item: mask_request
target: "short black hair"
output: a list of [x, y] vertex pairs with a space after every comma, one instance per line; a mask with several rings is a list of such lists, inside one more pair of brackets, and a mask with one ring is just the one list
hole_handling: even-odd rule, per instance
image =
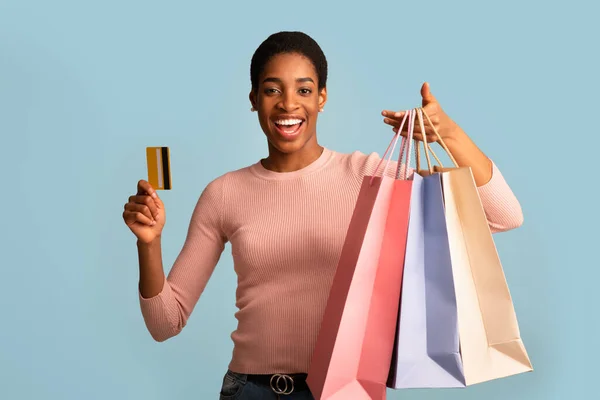
[[297, 53], [309, 59], [312, 63], [316, 71], [318, 79], [318, 89], [320, 90], [326, 87], [328, 68], [326, 58], [321, 48], [315, 40], [305, 33], [296, 31], [282, 31], [271, 35], [261, 43], [254, 53], [251, 62], [250, 71], [252, 90], [257, 91], [259, 84], [259, 77], [268, 62], [275, 56], [279, 54], [290, 53]]

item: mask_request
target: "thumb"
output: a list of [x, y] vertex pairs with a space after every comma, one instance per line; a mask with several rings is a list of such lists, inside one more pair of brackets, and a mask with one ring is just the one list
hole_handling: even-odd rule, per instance
[[158, 209], [163, 210], [164, 210], [164, 204], [162, 200], [155, 191], [156, 197], [153, 198], [154, 202]]
[[436, 101], [435, 97], [431, 94], [429, 83], [425, 82], [422, 86], [421, 90], [422, 102], [422, 106], [425, 106], [430, 103], [436, 102]]
[[142, 193], [150, 196], [156, 207], [160, 210], [164, 209], [164, 204], [158, 193], [158, 191], [152, 188], [149, 190], [143, 191]]

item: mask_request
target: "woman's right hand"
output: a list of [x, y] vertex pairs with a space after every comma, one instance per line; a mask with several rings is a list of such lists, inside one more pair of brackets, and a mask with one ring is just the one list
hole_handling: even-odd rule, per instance
[[148, 182], [144, 180], [139, 180], [137, 187], [137, 193], [129, 197], [128, 203], [124, 206], [123, 218], [126, 224], [138, 239], [140, 241], [144, 243], [150, 243], [160, 236], [166, 220], [164, 205], [156, 192]]

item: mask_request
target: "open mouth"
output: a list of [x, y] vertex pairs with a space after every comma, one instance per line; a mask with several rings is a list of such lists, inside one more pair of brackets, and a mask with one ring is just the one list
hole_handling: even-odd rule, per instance
[[296, 136], [299, 132], [305, 121], [302, 119], [291, 118], [289, 119], [283, 119], [275, 120], [274, 123], [278, 131], [284, 136], [289, 137]]

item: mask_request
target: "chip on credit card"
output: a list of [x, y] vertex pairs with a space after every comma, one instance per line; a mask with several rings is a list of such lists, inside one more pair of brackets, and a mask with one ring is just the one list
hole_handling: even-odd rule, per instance
[[148, 182], [157, 190], [170, 190], [172, 187], [171, 183], [170, 162], [170, 155], [168, 147], [147, 147], [146, 151], [148, 171]]

